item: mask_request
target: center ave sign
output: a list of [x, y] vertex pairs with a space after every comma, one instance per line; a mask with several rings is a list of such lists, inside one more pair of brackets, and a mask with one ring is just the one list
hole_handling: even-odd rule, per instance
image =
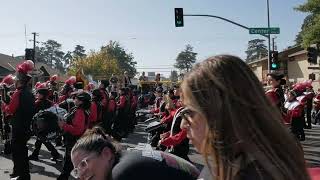
[[280, 34], [280, 28], [276, 27], [273, 27], [269, 28], [249, 28], [249, 34]]

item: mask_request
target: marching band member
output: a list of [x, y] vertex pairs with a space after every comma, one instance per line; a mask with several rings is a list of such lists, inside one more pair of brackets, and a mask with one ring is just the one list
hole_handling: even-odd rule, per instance
[[78, 93], [75, 97], [75, 106], [71, 111], [71, 112], [66, 115], [66, 117], [65, 121], [59, 121], [59, 125], [61, 129], [65, 132], [65, 144], [66, 146], [64, 160], [63, 169], [60, 175], [57, 179], [60, 180], [66, 180], [70, 177], [70, 173], [73, 169], [73, 166], [71, 160], [70, 153], [73, 146], [85, 131], [87, 129], [89, 121], [88, 118], [90, 113], [91, 99], [90, 95], [89, 94], [85, 92], [80, 92], [82, 93]]
[[273, 73], [269, 73], [267, 76], [268, 80], [268, 84], [272, 86], [272, 89], [271, 89], [266, 92], [266, 96], [272, 101], [272, 103], [278, 107], [280, 111], [280, 113], [284, 103], [284, 93], [282, 87], [280, 86], [285, 84], [284, 75], [280, 74]]
[[1, 83], [0, 82], [1, 93], [1, 97], [2, 101], [1, 102], [1, 117], [2, 115], [1, 124], [1, 128], [2, 138], [5, 142], [4, 143], [4, 148], [3, 153], [6, 154], [11, 154], [12, 150], [11, 145], [11, 141], [10, 136], [11, 128], [9, 124], [10, 118], [12, 117], [11, 115], [6, 113], [5, 110], [6, 105], [10, 103], [10, 99], [11, 97], [9, 95], [10, 89], [14, 84], [14, 76], [11, 74], [10, 74], [3, 78], [3, 79]]
[[65, 86], [64, 84], [63, 88], [61, 92], [61, 95], [58, 100], [58, 103], [60, 103], [71, 97], [71, 93], [73, 92], [73, 86], [76, 82], [76, 77], [74, 76], [69, 77], [65, 82]]
[[89, 122], [89, 128], [95, 127], [94, 126], [102, 121], [102, 117], [103, 111], [102, 113], [103, 108], [102, 103], [102, 97], [101, 93], [99, 89], [94, 89], [92, 93], [92, 99], [90, 111]]
[[[40, 110], [44, 110], [50, 108], [52, 105], [53, 107], [53, 102], [48, 99], [49, 94], [49, 90], [45, 83], [41, 83], [40, 85], [36, 86], [36, 92], [37, 90], [35, 105], [35, 111], [37, 114]], [[41, 147], [43, 143], [50, 152], [52, 156], [51, 160], [56, 161], [60, 158], [61, 155], [58, 152], [52, 144], [51, 142], [45, 139], [40, 135], [38, 135], [35, 144], [35, 148], [32, 154], [29, 156], [29, 160], [33, 160], [37, 161], [38, 160], [39, 152], [41, 148]]]
[[58, 93], [57, 82], [56, 82], [58, 78], [58, 75], [54, 74], [56, 75], [51, 76], [48, 82], [47, 83], [48, 89], [49, 87], [49, 92], [48, 99], [54, 102], [55, 103], [59, 102], [58, 101]]
[[291, 130], [298, 140], [303, 141], [305, 140], [304, 125], [304, 117], [303, 115], [304, 105], [297, 100], [297, 98], [301, 93], [298, 89], [294, 89], [290, 91], [289, 91], [287, 99], [284, 105], [284, 109], [286, 112], [285, 119], [286, 123], [290, 123], [291, 125]]
[[33, 62], [30, 60], [25, 61], [17, 67], [17, 72], [15, 85], [16, 89], [9, 104], [5, 108], [6, 113], [14, 115], [11, 121], [12, 127], [12, 158], [14, 166], [13, 168], [13, 172], [11, 175], [12, 178], [18, 179], [29, 180], [30, 178], [27, 142], [30, 138], [31, 132], [30, 127], [33, 115], [35, 111], [34, 106], [34, 97], [32, 93], [30, 88], [29, 83], [32, 77], [28, 73], [33, 70], [34, 66]]

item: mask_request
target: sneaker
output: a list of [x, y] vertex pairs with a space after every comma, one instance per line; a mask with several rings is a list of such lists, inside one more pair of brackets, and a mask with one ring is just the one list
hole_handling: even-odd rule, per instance
[[14, 171], [13, 173], [9, 174], [10, 178], [14, 178], [18, 176], [18, 173], [17, 175]]
[[39, 160], [38, 156], [32, 154], [33, 155], [31, 155], [27, 158], [30, 160], [38, 161]]

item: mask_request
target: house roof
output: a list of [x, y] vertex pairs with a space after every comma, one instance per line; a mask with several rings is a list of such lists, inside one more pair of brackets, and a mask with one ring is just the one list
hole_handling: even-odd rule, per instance
[[249, 65], [254, 64], [258, 62], [265, 61], [269, 58], [267, 57], [267, 56], [260, 59], [255, 60], [247, 63]]
[[[14, 58], [14, 57], [3, 54], [0, 53], [0, 66], [8, 70], [13, 73], [16, 71], [16, 66], [22, 62], [24, 61], [20, 58]], [[62, 77], [58, 79], [64, 80], [65, 78], [66, 80], [66, 75], [58, 70], [53, 68], [46, 64], [42, 62], [36, 62], [35, 65], [36, 69], [41, 69], [42, 66], [47, 72], [50, 75], [58, 74], [59, 77]]]

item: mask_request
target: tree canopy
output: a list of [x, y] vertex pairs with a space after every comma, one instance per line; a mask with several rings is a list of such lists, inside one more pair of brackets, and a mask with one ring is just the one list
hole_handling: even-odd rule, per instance
[[197, 53], [193, 52], [193, 47], [189, 44], [187, 44], [184, 50], [179, 53], [176, 59], [176, 64], [175, 62], [174, 67], [180, 70], [181, 71], [185, 72], [189, 72], [191, 69], [193, 65], [196, 61], [196, 59]]
[[247, 56], [246, 61], [249, 62], [259, 59], [263, 57], [267, 56], [268, 52], [267, 47], [264, 42], [266, 41], [262, 39], [253, 39], [248, 42], [248, 46], [247, 51], [244, 52], [248, 55]]
[[306, 0], [308, 1], [301, 5], [295, 8], [295, 9], [301, 12], [308, 13], [310, 14], [305, 18], [303, 23], [301, 27], [301, 30], [296, 37], [296, 40], [295, 40], [297, 44], [301, 44], [305, 48], [310, 46], [312, 44], [319, 44], [320, 42], [320, 0]]

